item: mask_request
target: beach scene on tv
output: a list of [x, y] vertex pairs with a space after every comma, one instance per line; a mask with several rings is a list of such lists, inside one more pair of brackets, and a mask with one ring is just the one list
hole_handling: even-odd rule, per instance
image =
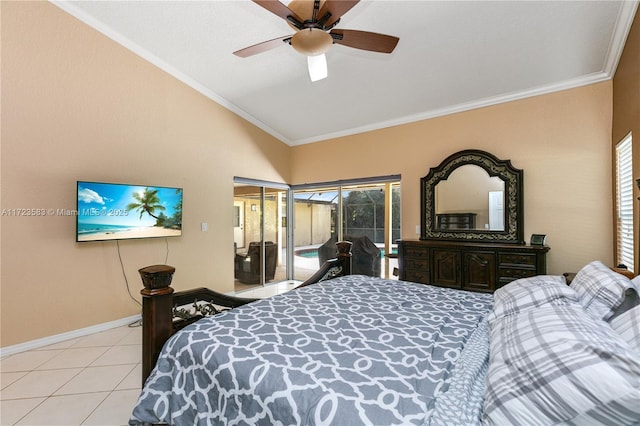
[[182, 228], [182, 188], [172, 188], [89, 182], [78, 182], [77, 225], [77, 241], [97, 241], [142, 238], [180, 236]]

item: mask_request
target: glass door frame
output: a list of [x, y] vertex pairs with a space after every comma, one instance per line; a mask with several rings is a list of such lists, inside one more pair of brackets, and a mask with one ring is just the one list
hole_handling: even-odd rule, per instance
[[[261, 180], [236, 176], [233, 177], [234, 189], [237, 184], [260, 187], [260, 233], [261, 241], [265, 242], [265, 218], [264, 209], [266, 198], [266, 189], [277, 189], [285, 192], [286, 208], [286, 213], [285, 240], [287, 249], [285, 251], [285, 280], [290, 280], [293, 275], [293, 250], [291, 249], [293, 242], [293, 228], [292, 224], [293, 212], [292, 201], [293, 199], [290, 185], [282, 183]], [[266, 283], [265, 278], [266, 262], [262, 262], [261, 269], [261, 281], [260, 283], [263, 287]], [[262, 243], [261, 252], [261, 258], [265, 260], [265, 247]]]

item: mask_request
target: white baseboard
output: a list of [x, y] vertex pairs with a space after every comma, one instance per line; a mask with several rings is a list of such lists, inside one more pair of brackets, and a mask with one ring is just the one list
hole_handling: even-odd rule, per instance
[[141, 319], [141, 315], [135, 315], [129, 317], [80, 329], [30, 341], [15, 345], [0, 348], [0, 358], [38, 348], [54, 344], [67, 340], [84, 336], [130, 324]]

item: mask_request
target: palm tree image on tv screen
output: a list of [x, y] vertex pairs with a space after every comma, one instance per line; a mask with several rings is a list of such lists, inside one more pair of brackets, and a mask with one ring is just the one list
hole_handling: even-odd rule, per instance
[[182, 231], [182, 208], [183, 192], [181, 188], [146, 186], [77, 181], [77, 224], [76, 241], [93, 241], [180, 236]]

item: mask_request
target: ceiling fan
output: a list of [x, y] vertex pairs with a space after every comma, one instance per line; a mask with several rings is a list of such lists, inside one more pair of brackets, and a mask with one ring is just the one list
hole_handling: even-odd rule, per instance
[[283, 36], [241, 49], [233, 53], [240, 57], [247, 57], [270, 50], [284, 44], [289, 44], [297, 51], [307, 56], [309, 72], [312, 82], [327, 77], [327, 66], [325, 53], [334, 43], [358, 49], [382, 53], [392, 53], [400, 39], [396, 37], [367, 31], [334, 29], [342, 16], [357, 4], [360, 0], [314, 0], [312, 9], [310, 0], [292, 0], [288, 6], [277, 0], [252, 0], [257, 4], [283, 19], [297, 32], [292, 35]]

